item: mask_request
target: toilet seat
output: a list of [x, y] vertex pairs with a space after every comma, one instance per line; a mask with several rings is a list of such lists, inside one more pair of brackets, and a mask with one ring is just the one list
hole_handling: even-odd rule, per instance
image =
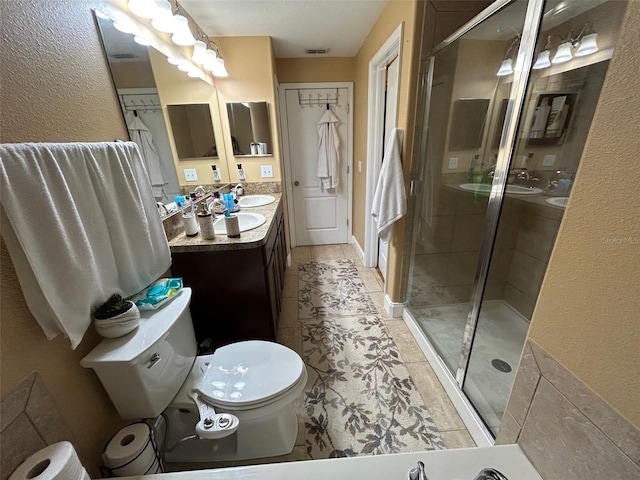
[[258, 408], [278, 400], [297, 387], [301, 381], [306, 380], [306, 372], [304, 364], [298, 355], [289, 348], [273, 342], [255, 340], [235, 343], [217, 349], [211, 358], [208, 368], [194, 387], [203, 400], [215, 407], [219, 407], [225, 410], [241, 410]]

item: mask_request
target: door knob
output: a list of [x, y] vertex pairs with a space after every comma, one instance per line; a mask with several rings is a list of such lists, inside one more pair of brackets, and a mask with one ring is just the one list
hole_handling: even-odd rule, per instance
[[294, 186], [299, 186], [299, 181], [294, 181], [293, 184], [294, 182]]

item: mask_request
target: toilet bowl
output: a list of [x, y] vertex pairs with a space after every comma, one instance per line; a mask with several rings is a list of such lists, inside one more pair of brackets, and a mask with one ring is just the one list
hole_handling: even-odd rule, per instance
[[307, 372], [301, 358], [292, 350], [276, 343], [257, 340], [239, 342], [218, 348], [212, 355], [196, 356], [196, 342], [188, 306], [192, 291], [185, 287], [172, 302], [155, 311], [142, 311], [139, 329], [123, 337], [104, 340], [81, 361], [81, 366], [94, 369], [122, 418], [131, 419], [162, 417], [166, 420], [166, 436], [164, 440], [164, 459], [168, 462], [206, 462], [260, 458], [291, 453], [297, 436], [298, 424], [294, 403], [306, 386]]

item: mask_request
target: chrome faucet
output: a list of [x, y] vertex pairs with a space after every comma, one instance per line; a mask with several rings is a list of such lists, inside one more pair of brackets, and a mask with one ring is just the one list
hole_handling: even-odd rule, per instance
[[412, 468], [409, 472], [409, 480], [428, 480], [425, 471], [423, 462], [419, 461], [418, 461], [416, 467]]
[[205, 196], [207, 192], [206, 192], [205, 188], [201, 185], [197, 185], [199, 186], [195, 187], [192, 193], [196, 194], [200, 193], [202, 195], [200, 196]]
[[474, 480], [508, 480], [506, 476], [505, 476], [499, 471], [492, 468], [485, 468], [476, 476]]

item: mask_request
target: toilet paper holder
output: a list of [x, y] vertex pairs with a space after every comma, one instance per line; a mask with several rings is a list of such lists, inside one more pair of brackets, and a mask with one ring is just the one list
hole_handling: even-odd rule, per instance
[[[147, 442], [139, 450], [135, 456], [120, 465], [114, 466], [102, 465], [99, 467], [101, 475], [105, 478], [109, 478], [134, 475], [141, 475], [161, 473], [166, 473], [162, 460], [162, 456], [155, 438], [155, 430], [148, 422], [136, 422], [125, 427], [114, 434], [105, 445], [102, 453], [103, 459], [107, 464], [105, 456], [111, 443], [127, 429], [139, 425], [144, 425], [148, 430]], [[127, 472], [136, 462], [140, 463], [141, 456], [147, 452], [149, 445], [152, 449], [152, 457], [146, 460], [151, 460], [149, 465], [144, 464], [145, 472]], [[126, 446], [128, 441], [132, 440], [133, 435], [125, 435], [118, 444], [121, 446]], [[155, 471], [152, 470], [155, 466]]]

